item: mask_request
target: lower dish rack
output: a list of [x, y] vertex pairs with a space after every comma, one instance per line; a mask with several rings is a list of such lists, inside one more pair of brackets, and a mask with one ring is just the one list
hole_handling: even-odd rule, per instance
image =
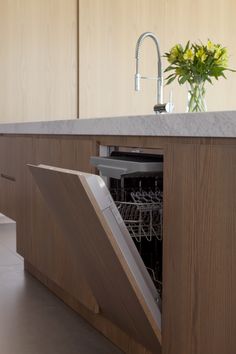
[[[116, 204], [119, 211], [130, 234], [133, 239], [151, 277], [161, 297], [162, 291], [162, 250], [163, 228], [163, 194], [161, 190], [151, 191], [146, 191], [142, 190], [136, 191], [120, 190], [119, 192], [116, 188], [115, 192], [111, 191]], [[116, 199], [118, 198], [122, 199], [122, 201]]]

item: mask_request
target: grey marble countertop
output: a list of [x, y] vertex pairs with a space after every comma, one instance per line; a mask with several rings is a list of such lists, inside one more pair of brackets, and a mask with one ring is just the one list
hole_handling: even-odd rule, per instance
[[192, 137], [215, 137], [236, 138], [236, 111], [224, 111], [220, 112], [194, 113], [177, 113], [157, 115], [135, 116], [114, 117], [110, 118], [81, 119], [50, 121], [17, 123], [0, 123], [0, 134], [34, 134], [67, 135], [107, 135], [146, 136], [159, 136]]

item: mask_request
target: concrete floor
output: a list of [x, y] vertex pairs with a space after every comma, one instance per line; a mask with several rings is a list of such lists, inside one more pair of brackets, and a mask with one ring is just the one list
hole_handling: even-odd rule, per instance
[[117, 354], [122, 353], [80, 317], [57, 298], [35, 279], [23, 271], [23, 260], [20, 256], [16, 254], [16, 247], [15, 224], [6, 219], [0, 215], [0, 354], [112, 354]]

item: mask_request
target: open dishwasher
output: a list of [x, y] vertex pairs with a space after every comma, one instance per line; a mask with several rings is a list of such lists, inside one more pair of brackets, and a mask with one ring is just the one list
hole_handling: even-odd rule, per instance
[[101, 167], [106, 160], [104, 156], [99, 160], [101, 156], [91, 158], [91, 162], [102, 172], [103, 177], [93, 174], [44, 165], [29, 165], [30, 170], [47, 204], [63, 233], [71, 251], [70, 257], [76, 257], [80, 265], [80, 272], [82, 271], [98, 304], [96, 315], [100, 313], [142, 344], [154, 352], [161, 346], [161, 332], [162, 248], [162, 174], [163, 162], [161, 156], [141, 156], [132, 152], [127, 157], [127, 152], [115, 151], [106, 159], [111, 161], [115, 158], [116, 163], [120, 165], [113, 176], [109, 173], [103, 172], [110, 170], [109, 166]]
[[107, 186], [134, 243], [146, 267], [159, 294], [159, 305], [161, 308], [162, 286], [162, 249], [163, 227], [163, 157], [159, 151], [148, 149], [138, 150], [134, 148], [128, 148], [105, 146], [100, 146], [100, 156], [91, 157], [90, 161], [92, 165], [96, 167]]

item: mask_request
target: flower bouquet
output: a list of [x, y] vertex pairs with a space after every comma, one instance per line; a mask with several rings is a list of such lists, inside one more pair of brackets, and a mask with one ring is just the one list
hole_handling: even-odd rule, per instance
[[193, 112], [206, 111], [205, 96], [205, 86], [206, 82], [212, 83], [212, 79], [218, 80], [220, 76], [226, 78], [225, 71], [236, 71], [228, 68], [228, 55], [227, 48], [208, 40], [206, 45], [202, 44], [192, 43], [189, 40], [184, 48], [181, 44], [175, 45], [171, 50], [164, 55], [170, 64], [164, 71], [169, 73], [166, 79], [168, 85], [176, 79], [180, 85], [187, 83], [188, 87], [188, 101], [187, 112]]

